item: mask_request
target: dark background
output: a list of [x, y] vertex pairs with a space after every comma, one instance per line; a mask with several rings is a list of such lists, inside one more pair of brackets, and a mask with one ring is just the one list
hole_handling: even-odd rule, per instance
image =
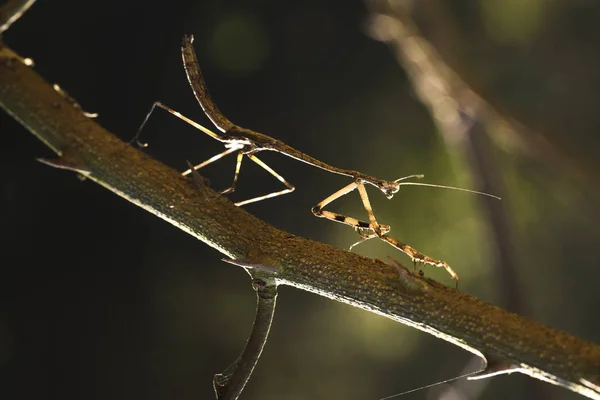
[[[463, 154], [447, 147], [388, 46], [366, 35], [367, 8], [362, 2], [322, 1], [291, 2], [255, 1], [90, 2], [60, 0], [39, 2], [4, 35], [5, 43], [23, 56], [35, 59], [36, 70], [50, 82], [57, 82], [89, 112], [99, 112], [98, 122], [124, 140], [131, 139], [153, 101], [159, 100], [209, 127], [187, 84], [179, 52], [182, 35], [191, 32], [209, 88], [221, 110], [236, 123], [266, 133], [331, 164], [390, 179], [423, 172], [427, 182], [474, 188], [473, 172]], [[0, 208], [2, 267], [0, 279], [0, 397], [7, 399], [187, 399], [212, 398], [211, 375], [224, 369], [242, 349], [254, 315], [255, 298], [245, 271], [220, 262], [221, 254], [91, 182], [80, 182], [72, 173], [51, 169], [34, 160], [53, 155], [45, 146], [2, 112], [0, 122]], [[502, 176], [516, 275], [511, 291], [499, 287], [496, 249], [481, 197], [432, 188], [405, 188], [390, 201], [373, 191], [372, 200], [379, 221], [393, 226], [392, 234], [432, 257], [448, 260], [461, 277], [461, 290], [497, 305], [517, 304], [517, 311], [545, 324], [599, 343], [599, 268], [598, 128], [600, 124], [600, 30], [600, 3], [591, 1], [528, 1], [446, 2], [427, 0], [414, 11], [419, 26], [468, 82], [506, 117], [515, 117], [551, 144], [552, 152], [517, 144], [510, 136], [493, 135], [493, 159]], [[243, 399], [377, 399], [476, 369], [469, 354], [430, 336], [381, 317], [283, 286], [270, 339]], [[348, 181], [274, 153], [261, 156], [297, 188], [293, 194], [247, 206], [248, 211], [284, 230], [343, 248], [357, 240], [353, 230], [312, 216], [309, 208]], [[155, 112], [143, 134], [148, 153], [182, 171], [186, 159], [198, 162], [222, 150], [220, 144], [162, 111]], [[570, 392], [516, 374], [410, 394], [403, 398], [579, 398]], [[250, 163], [244, 164], [236, 200], [279, 188], [276, 181]], [[216, 189], [230, 184], [234, 157], [203, 170]], [[360, 254], [385, 259], [388, 254], [408, 265], [409, 260], [374, 239], [356, 249]], [[331, 208], [362, 217], [357, 194], [349, 195]], [[424, 273], [452, 286], [449, 275], [425, 266]]]

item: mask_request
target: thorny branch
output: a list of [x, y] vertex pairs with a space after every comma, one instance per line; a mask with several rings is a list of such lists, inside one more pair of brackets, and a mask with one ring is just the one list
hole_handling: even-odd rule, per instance
[[242, 259], [256, 268], [273, 274], [278, 284], [286, 284], [370, 311], [414, 327], [459, 346], [487, 360], [487, 367], [480, 377], [517, 371], [563, 387], [595, 399], [600, 399], [600, 346], [534, 322], [422, 277], [407, 269], [399, 268], [321, 243], [302, 238], [277, 229], [254, 217], [208, 188], [197, 184], [120, 140], [86, 117], [30, 68], [21, 63], [18, 56], [4, 46], [0, 51], [0, 106], [58, 154], [56, 160], [45, 160], [49, 165], [77, 172], [181, 229], [235, 260]]

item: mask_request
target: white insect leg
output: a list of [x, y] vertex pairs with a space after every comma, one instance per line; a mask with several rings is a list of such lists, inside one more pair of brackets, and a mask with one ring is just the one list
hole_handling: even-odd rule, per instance
[[[285, 185], [288, 188], [281, 191], [274, 192], [261, 196], [235, 203], [236, 206], [242, 206], [247, 204], [282, 195], [293, 192], [295, 189], [295, 187], [289, 183], [280, 175], [265, 163], [253, 154], [246, 154], [249, 158], [272, 175]], [[239, 170], [239, 169], [236, 172], [236, 177]], [[237, 164], [239, 168], [239, 166], [241, 162]]]
[[[230, 148], [223, 152], [218, 154], [203, 162], [195, 166], [190, 166], [190, 168], [182, 173], [183, 176], [186, 176], [192, 173], [192, 167], [194, 171], [196, 171], [211, 163], [216, 161], [225, 156], [233, 152], [240, 150], [241, 146]], [[225, 189], [220, 192], [222, 194], [226, 194], [234, 192], [236, 187], [243, 157], [244, 154], [241, 150], [238, 154], [237, 159], [234, 177], [232, 184], [229, 188]]]
[[134, 138], [130, 143], [137, 140], [138, 145], [143, 147], [147, 147], [147, 144], [139, 142], [138, 139], [140, 135], [142, 130], [148, 121], [150, 116], [154, 111], [156, 107], [161, 108], [180, 119], [215, 139], [221, 141], [220, 136], [216, 133], [185, 116], [169, 107], [159, 102], [154, 102], [150, 109], [139, 128]]
[[241, 150], [238, 154], [236, 164], [235, 172], [233, 181], [231, 186], [225, 190], [221, 191], [221, 194], [225, 194], [232, 193], [234, 192], [238, 181], [239, 173], [241, 168], [241, 164], [243, 159], [244, 154]]
[[[197, 171], [198, 170], [213, 162], [214, 162], [225, 156], [234, 152], [240, 150], [241, 147], [235, 147], [227, 149], [223, 152], [216, 155], [201, 163], [194, 166], [193, 169]], [[185, 176], [189, 175], [192, 171], [191, 168], [183, 172], [182, 175]]]
[[377, 237], [377, 235], [373, 233], [374, 234], [363, 234], [359, 232], [359, 234], [361, 237], [361, 239], [350, 246], [349, 247], [349, 251], [352, 251], [353, 248], [358, 245], [372, 238]]
[[[285, 194], [293, 192], [296, 188], [289, 183], [280, 175], [265, 163], [253, 154], [246, 154], [249, 158], [275, 177], [285, 185], [287, 189], [235, 203], [236, 206], [240, 206]], [[237, 184], [241, 168], [244, 152], [239, 150], [243, 147], [241, 146], [237, 146], [228, 149], [193, 167], [195, 171], [209, 164], [218, 160], [223, 157], [236, 151], [239, 152], [237, 158], [234, 178], [231, 186], [220, 193], [222, 194], [226, 194], [234, 192]], [[192, 171], [192, 168], [190, 168], [182, 173], [183, 176], [189, 175]]]

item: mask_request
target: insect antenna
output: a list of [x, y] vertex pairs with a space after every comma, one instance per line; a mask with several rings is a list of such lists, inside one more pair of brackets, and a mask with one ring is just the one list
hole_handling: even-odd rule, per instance
[[485, 196], [499, 200], [501, 200], [501, 198], [497, 196], [487, 193], [468, 189], [450, 186], [442, 185], [432, 184], [417, 182], [399, 182], [402, 180], [413, 177], [423, 177], [418, 175], [411, 175], [413, 176], [405, 177], [393, 181], [398, 184], [398, 186], [406, 185], [431, 187], [447, 189], [466, 192], [479, 195]]
[[414, 175], [409, 175], [395, 180], [394, 182], [397, 183], [404, 180], [415, 178], [420, 179], [424, 178], [424, 174], [412, 174]]

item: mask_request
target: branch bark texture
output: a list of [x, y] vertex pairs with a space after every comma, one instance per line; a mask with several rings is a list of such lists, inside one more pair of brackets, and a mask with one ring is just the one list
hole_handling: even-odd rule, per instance
[[494, 373], [521, 372], [542, 380], [561, 385], [591, 398], [600, 399], [600, 346], [523, 318], [409, 271], [279, 230], [256, 218], [208, 188], [193, 180], [185, 178], [175, 171], [123, 142], [86, 117], [30, 68], [24, 65], [10, 48], [2, 47], [0, 51], [0, 105], [35, 135], [57, 153], [57, 159], [45, 161], [56, 167], [74, 170], [192, 235], [248, 268], [266, 271], [274, 275], [279, 284], [287, 284], [376, 313], [412, 326], [455, 344], [487, 360], [488, 365], [482, 376]]

